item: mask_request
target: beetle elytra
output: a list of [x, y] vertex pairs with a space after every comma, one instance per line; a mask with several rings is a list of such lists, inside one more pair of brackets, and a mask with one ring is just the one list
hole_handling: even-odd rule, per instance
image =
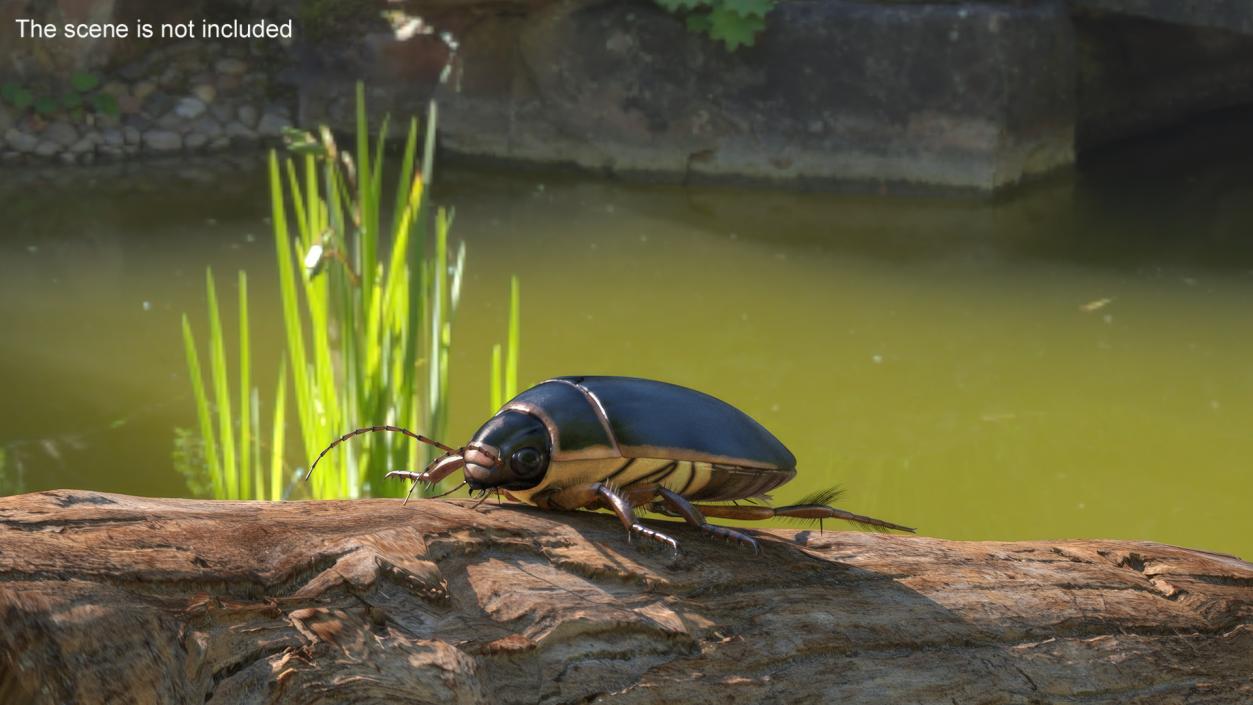
[[837, 518], [876, 528], [914, 532], [911, 528], [827, 506], [839, 491], [819, 492], [791, 506], [772, 507], [759, 503], [745, 505], [716, 503], [763, 499], [766, 493], [796, 477], [796, 460], [790, 451], [761, 425], [740, 410], [707, 394], [665, 382], [623, 377], [580, 376], [549, 379], [517, 395], [488, 420], [461, 449], [394, 426], [369, 426], [343, 435], [321, 452], [309, 472], [330, 449], [354, 436], [375, 431], [396, 431], [445, 451], [421, 472], [393, 471], [387, 475], [414, 481], [410, 491], [420, 483], [434, 485], [460, 468], [470, 492], [498, 492], [541, 508], [564, 510], [609, 508], [632, 536], [640, 536], [679, 549], [674, 538], [643, 525], [634, 514], [635, 507], [683, 519], [707, 534], [759, 550], [756, 540], [741, 531], [708, 523], [706, 517], [752, 520], [785, 517], [814, 520]]

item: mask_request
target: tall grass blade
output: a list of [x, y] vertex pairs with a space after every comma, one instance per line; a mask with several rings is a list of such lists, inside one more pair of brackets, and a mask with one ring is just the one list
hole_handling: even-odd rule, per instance
[[239, 499], [239, 488], [236, 461], [233, 423], [225, 349], [225, 345], [218, 302], [211, 270], [206, 270], [206, 276], [210, 329], [211, 374], [215, 397], [214, 401], [218, 412], [220, 446], [226, 498]]
[[518, 277], [514, 274], [511, 278], [509, 322], [508, 327], [508, 351], [506, 365], [504, 395], [505, 399], [511, 399], [518, 394], [518, 372], [520, 345], [520, 285]]
[[184, 346], [196, 407], [198, 422], [204, 446], [204, 454], [213, 490], [214, 497], [222, 497], [224, 493], [224, 484], [220, 463], [217, 452], [217, 444], [213, 428], [211, 411], [207, 397], [193, 333], [187, 316], [183, 314], [182, 322]]
[[[210, 313], [211, 380], [217, 419], [205, 390], [189, 322], [184, 322], [184, 337], [215, 496], [284, 498], [291, 488], [284, 458], [287, 416], [293, 416], [302, 456], [313, 459], [327, 442], [351, 428], [386, 423], [409, 427], [437, 437], [446, 436], [451, 402], [449, 360], [466, 267], [465, 243], [449, 243], [453, 212], [430, 208], [429, 189], [434, 167], [437, 108], [432, 103], [419, 158], [419, 121], [410, 119], [395, 192], [386, 196], [395, 205], [385, 232], [381, 225], [388, 118], [384, 117], [377, 140], [371, 141], [363, 86], [358, 85], [355, 151], [341, 152], [329, 130], [321, 129], [319, 147], [280, 162], [277, 153], [268, 154], [268, 175], [285, 343], [269, 433], [269, 469], [264, 468], [260, 392], [254, 387], [247, 276], [240, 271], [238, 425], [227, 392], [228, 368], [217, 297], [211, 272], [206, 279]], [[417, 466], [431, 454], [431, 448], [382, 434], [364, 437], [325, 457], [311, 483], [296, 488], [315, 497], [351, 497], [404, 492], [403, 486], [382, 482], [386, 470]], [[512, 283], [508, 345], [493, 351], [493, 407], [502, 403], [517, 380], [518, 286]], [[293, 408], [287, 405], [288, 382], [293, 388]], [[307, 134], [304, 145], [317, 139]]]
[[280, 362], [278, 380], [278, 386], [275, 396], [275, 408], [272, 429], [271, 452], [270, 490], [269, 497], [270, 501], [281, 501], [283, 497], [285, 483], [284, 462], [285, 437], [286, 433], [285, 423], [286, 405], [286, 366], [285, 362]]
[[494, 415], [504, 404], [504, 394], [502, 374], [502, 347], [500, 343], [493, 345], [492, 352], [490, 376], [490, 407], [488, 413]]
[[247, 278], [245, 271], [238, 272], [239, 326], [240, 411], [239, 416], [240, 434], [239, 449], [239, 498], [250, 498], [256, 496], [253, 491], [252, 465], [253, 439], [252, 396], [250, 373], [250, 346], [248, 312]]

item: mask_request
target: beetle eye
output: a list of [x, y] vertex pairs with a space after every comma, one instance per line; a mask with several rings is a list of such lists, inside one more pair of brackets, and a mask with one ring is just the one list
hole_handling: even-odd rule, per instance
[[523, 477], [528, 477], [533, 476], [541, 472], [544, 468], [544, 458], [541, 452], [533, 448], [524, 448], [517, 451], [511, 456], [510, 463], [511, 467], [516, 474]]

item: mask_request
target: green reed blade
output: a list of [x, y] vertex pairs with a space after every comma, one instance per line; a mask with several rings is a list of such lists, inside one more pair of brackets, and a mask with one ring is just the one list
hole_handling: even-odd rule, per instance
[[253, 440], [250, 365], [250, 344], [249, 335], [247, 281], [246, 273], [242, 270], [238, 272], [239, 306], [239, 346], [240, 396], [239, 489], [241, 498], [254, 498], [251, 461]]
[[399, 235], [402, 229], [401, 222], [405, 217], [411, 189], [415, 157], [418, 124], [416, 118], [411, 118], [402, 157], [401, 169], [396, 187], [392, 218], [393, 222], [392, 227], [393, 238]]
[[517, 386], [520, 345], [520, 284], [517, 275], [511, 276], [510, 307], [508, 329], [508, 353], [505, 372], [505, 385], [504, 394], [505, 400], [511, 399], [518, 394]]
[[[286, 173], [291, 196], [292, 205], [296, 218], [296, 223], [298, 231], [298, 235], [303, 241], [305, 233], [310, 230], [305, 209], [305, 199], [301, 191], [294, 163], [290, 158], [285, 161]], [[281, 195], [281, 185], [279, 191]]]
[[[282, 497], [288, 489], [283, 480], [287, 371], [290, 366], [300, 443], [307, 463], [333, 438], [353, 427], [393, 422], [439, 436], [447, 432], [450, 403], [449, 359], [465, 273], [465, 243], [449, 248], [452, 213], [427, 208], [434, 165], [437, 107], [431, 104], [419, 174], [414, 174], [418, 159], [418, 120], [410, 120], [395, 195], [395, 207], [388, 239], [380, 228], [383, 176], [389, 120], [385, 117], [376, 142], [371, 142], [363, 86], [357, 86], [356, 154], [340, 152], [328, 130], [321, 130], [322, 150], [304, 152], [303, 170], [290, 158], [281, 170], [276, 153], [269, 154], [270, 190], [286, 344], [275, 402], [268, 481], [262, 465], [259, 391], [251, 388], [251, 355], [246, 276], [240, 273], [240, 443], [213, 442], [212, 412], [206, 399], [202, 404], [209, 434], [221, 496]], [[403, 493], [404, 487], [383, 484], [386, 469], [411, 467], [429, 447], [382, 435], [363, 438], [324, 458], [308, 489], [313, 497], [356, 497], [364, 490], [380, 494]], [[230, 402], [220, 390], [228, 374], [215, 292], [210, 281], [212, 379], [218, 398], [218, 435], [233, 434]], [[511, 323], [508, 348], [498, 347], [493, 358], [493, 396], [503, 399], [511, 378], [516, 382], [517, 324]], [[511, 304], [511, 322], [517, 317], [517, 303]], [[287, 220], [289, 197], [293, 220]], [[311, 253], [318, 259], [304, 266]]]
[[[314, 423], [312, 409], [312, 397], [308, 373], [309, 365], [305, 350], [301, 320], [298, 308], [292, 250], [286, 221], [282, 186], [279, 175], [276, 154], [270, 153], [270, 176], [272, 211], [272, 223], [274, 229], [280, 292], [289, 361], [292, 373], [302, 438], [306, 444], [306, 453], [313, 453], [317, 429]], [[299, 192], [293, 192], [293, 200], [299, 197]]]
[[489, 415], [494, 415], [503, 405], [504, 401], [503, 397], [502, 360], [502, 347], [499, 343], [492, 346], [490, 377], [490, 404]]
[[320, 218], [321, 209], [320, 204], [316, 161], [313, 155], [305, 155], [304, 162], [304, 173], [305, 179], [304, 194], [306, 202], [305, 210], [307, 221], [308, 229], [300, 232], [303, 250], [307, 250], [320, 238], [325, 227]]
[[261, 459], [262, 437], [260, 425], [260, 415], [261, 405], [259, 388], [253, 387], [250, 395], [252, 422], [252, 436], [251, 451], [253, 472], [252, 477], [252, 490], [245, 498], [250, 499], [265, 499], [266, 495], [265, 486], [265, 477], [263, 465]]
[[233, 424], [225, 349], [225, 345], [218, 303], [211, 269], [206, 271], [206, 283], [210, 324], [211, 377], [215, 393], [214, 401], [218, 411], [219, 433], [226, 496], [230, 499], [239, 499], [239, 491], [235, 452]]
[[283, 497], [285, 481], [284, 465], [283, 461], [285, 445], [286, 381], [286, 364], [280, 360], [278, 380], [278, 386], [275, 396], [275, 408], [272, 429], [271, 452], [270, 492], [269, 497], [271, 501], [280, 501]]
[[221, 467], [217, 452], [217, 444], [212, 425], [212, 415], [207, 398], [194, 337], [188, 318], [185, 313], [182, 318], [183, 337], [189, 375], [192, 384], [199, 426], [204, 445], [204, 453], [215, 498], [223, 498], [225, 493]]

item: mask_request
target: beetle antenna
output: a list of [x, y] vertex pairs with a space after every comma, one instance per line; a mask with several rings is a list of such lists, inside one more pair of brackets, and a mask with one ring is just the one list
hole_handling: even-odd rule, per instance
[[358, 428], [342, 436], [334, 441], [321, 452], [310, 467], [304, 478], [308, 480], [317, 464], [327, 453], [338, 445], [355, 436], [373, 432], [379, 432], [383, 431], [401, 433], [421, 442], [434, 446], [448, 453], [457, 454], [457, 450], [437, 441], [403, 428], [387, 425]]

